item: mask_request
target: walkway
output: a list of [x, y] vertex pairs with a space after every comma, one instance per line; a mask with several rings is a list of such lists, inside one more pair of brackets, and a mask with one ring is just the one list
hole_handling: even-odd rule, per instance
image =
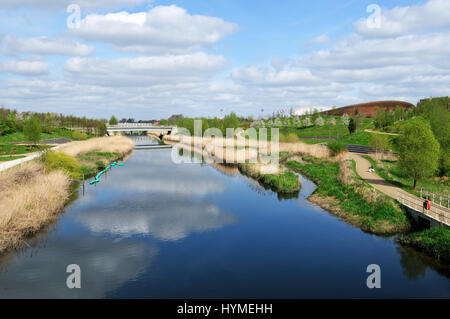
[[[419, 213], [423, 213], [422, 205], [424, 200], [405, 191], [389, 183], [374, 172], [369, 172], [369, 168], [372, 166], [370, 162], [358, 154], [348, 153], [347, 158], [355, 160], [357, 173], [370, 185], [388, 196], [398, 201]], [[426, 214], [429, 218], [450, 226], [450, 210], [433, 203], [432, 206], [432, 210]]]

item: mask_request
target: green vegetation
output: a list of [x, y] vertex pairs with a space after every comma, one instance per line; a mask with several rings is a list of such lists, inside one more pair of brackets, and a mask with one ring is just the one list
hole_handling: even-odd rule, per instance
[[378, 134], [371, 134], [370, 141], [369, 145], [378, 152], [380, 152], [378, 151], [384, 152], [392, 150], [392, 145], [391, 140], [388, 135]]
[[413, 189], [413, 179], [402, 172], [399, 168], [397, 162], [390, 161], [386, 160], [376, 161], [370, 156], [362, 156], [366, 159], [369, 160], [378, 175], [392, 184], [400, 188], [417, 196], [420, 196], [419, 188], [422, 188], [430, 192], [441, 195], [450, 196], [450, 180], [446, 177], [438, 178], [440, 177], [434, 177], [424, 178], [418, 181], [416, 190]]
[[5, 157], [0, 157], [0, 162], [10, 161], [26, 157], [24, 156], [5, 156], [7, 157], [3, 156]]
[[75, 140], [84, 140], [88, 139], [88, 135], [85, 133], [75, 130], [72, 134], [72, 138]]
[[414, 247], [419, 249], [443, 263], [450, 264], [450, 230], [441, 226], [440, 228], [434, 228], [426, 230], [422, 232], [415, 233], [403, 236], [398, 240], [402, 244]]
[[93, 176], [99, 171], [104, 169], [108, 164], [117, 160], [121, 158], [121, 154], [117, 153], [104, 152], [96, 151], [93, 151], [77, 156], [77, 160], [80, 164], [79, 172], [82, 177], [83, 175], [85, 179]]
[[439, 144], [435, 138], [428, 122], [420, 118], [417, 118], [412, 121], [404, 128], [403, 133], [398, 139], [399, 149], [399, 157], [398, 166], [405, 174], [413, 179], [413, 189], [416, 189], [417, 181], [433, 175], [437, 171], [440, 151], [440, 147]]
[[40, 121], [34, 116], [33, 116], [28, 119], [24, 121], [23, 130], [24, 135], [27, 141], [37, 144], [39, 142], [41, 134], [42, 129]]
[[254, 169], [253, 164], [245, 163], [238, 165], [239, 170], [244, 174], [255, 179], [263, 186], [269, 188], [278, 193], [290, 194], [299, 192], [301, 186], [298, 178], [295, 174], [288, 170], [283, 171], [279, 174], [261, 174], [258, 169]]
[[[343, 184], [339, 178], [339, 163], [334, 163], [308, 157], [302, 158], [312, 162], [307, 164], [302, 164], [295, 161], [288, 161], [287, 166], [293, 170], [303, 174], [317, 183], [318, 187], [314, 193], [320, 197], [325, 201], [325, 205], [331, 206], [326, 208], [343, 217], [344, 219], [366, 231], [379, 234], [384, 234], [407, 230], [410, 226], [405, 214], [400, 209], [396, 208], [391, 200], [384, 197], [380, 199], [370, 202], [358, 191], [354, 185]], [[331, 205], [332, 200], [336, 201], [336, 205]]]
[[25, 145], [5, 144], [0, 144], [0, 155], [17, 155], [30, 153], [50, 148], [52, 146], [46, 145]]
[[344, 151], [347, 150], [347, 146], [341, 141], [339, 141], [335, 140], [337, 141], [332, 141], [328, 143], [328, 146], [332, 152], [332, 155], [335, 156]]
[[47, 152], [42, 156], [42, 160], [47, 171], [61, 170], [68, 176], [73, 179], [80, 179], [80, 165], [78, 161], [74, 158], [62, 152]]
[[109, 124], [112, 125], [116, 125], [118, 124], [118, 120], [117, 119], [115, 116], [111, 116], [110, 121], [109, 119]]

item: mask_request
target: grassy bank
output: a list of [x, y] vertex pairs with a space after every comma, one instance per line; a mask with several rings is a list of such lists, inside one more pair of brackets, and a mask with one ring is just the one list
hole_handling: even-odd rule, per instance
[[0, 156], [0, 162], [10, 161], [26, 157], [24, 156]]
[[450, 181], [448, 177], [439, 178], [439, 177], [426, 178], [418, 181], [416, 189], [413, 189], [413, 179], [404, 175], [400, 170], [396, 162], [385, 160], [377, 161], [369, 156], [362, 156], [370, 162], [375, 169], [376, 173], [381, 177], [392, 184], [400, 188], [417, 196], [420, 196], [420, 190], [421, 186], [423, 189], [433, 193], [445, 196], [450, 196]]
[[243, 174], [252, 178], [258, 181], [261, 185], [274, 191], [278, 193], [289, 194], [296, 193], [301, 189], [301, 184], [298, 178], [295, 174], [288, 170], [280, 170], [279, 172], [271, 174], [262, 174], [260, 165], [256, 164], [243, 163], [238, 165], [239, 171]]
[[450, 230], [446, 228], [434, 228], [420, 232], [407, 235], [400, 237], [398, 241], [402, 244], [410, 246], [418, 249], [424, 252], [440, 262], [449, 265], [450, 263]]
[[318, 187], [310, 199], [313, 202], [350, 223], [368, 232], [379, 234], [389, 234], [409, 230], [410, 224], [406, 216], [400, 208], [396, 205], [394, 201], [377, 192], [367, 184], [362, 181], [355, 175], [352, 167], [353, 163], [342, 163], [325, 161], [309, 157], [305, 157], [306, 163], [302, 164], [296, 161], [289, 161], [286, 165], [293, 170], [303, 174], [318, 184]]
[[81, 163], [87, 166], [91, 164], [96, 165], [102, 160], [106, 162], [125, 155], [131, 152], [134, 146], [132, 141], [124, 137], [111, 137], [109, 138], [99, 138], [70, 144], [61, 149], [61, 152], [50, 152], [45, 154], [40, 158], [14, 167], [0, 173], [0, 253], [22, 246], [28, 238], [36, 233], [55, 220], [69, 199], [71, 180], [78, 178], [83, 166], [76, 157], [82, 158]]

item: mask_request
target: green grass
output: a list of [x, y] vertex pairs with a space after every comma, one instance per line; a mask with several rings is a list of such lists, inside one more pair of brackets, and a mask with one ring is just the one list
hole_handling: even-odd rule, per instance
[[[301, 164], [295, 161], [288, 162], [287, 166], [293, 170], [303, 174], [317, 183], [318, 187], [314, 193], [322, 197], [333, 197], [338, 201], [340, 209], [348, 214], [356, 216], [359, 222], [359, 227], [368, 232], [383, 234], [409, 229], [409, 223], [405, 214], [394, 207], [393, 203], [388, 200], [384, 200], [370, 203], [360, 194], [355, 190], [354, 186], [342, 184], [339, 179], [339, 164], [316, 159], [312, 164]], [[303, 159], [308, 161], [308, 158]]]
[[0, 162], [10, 161], [22, 158], [25, 158], [25, 156], [7, 156], [5, 157], [0, 157]]
[[377, 162], [372, 158], [368, 156], [362, 156], [369, 161], [374, 168], [377, 174], [384, 179], [394, 185], [404, 190], [417, 196], [420, 196], [420, 187], [429, 192], [445, 196], [450, 196], [450, 180], [428, 178], [418, 181], [416, 190], [413, 189], [413, 179], [404, 175], [398, 167], [397, 162], [385, 161], [381, 161], [381, 165], [377, 164]]
[[17, 155], [35, 152], [50, 148], [52, 146], [46, 145], [25, 145], [5, 144], [0, 144], [0, 155]]
[[79, 172], [82, 177], [87, 178], [91, 177], [97, 174], [97, 172], [105, 168], [108, 164], [121, 158], [121, 156], [119, 153], [115, 153], [95, 151], [92, 151], [87, 153], [80, 155], [76, 158], [80, 164]]
[[403, 236], [399, 238], [399, 242], [402, 244], [418, 248], [439, 261], [448, 264], [450, 263], [450, 230], [441, 226], [440, 228], [434, 228], [426, 230], [422, 232], [415, 233]]
[[[73, 140], [75, 139], [72, 136], [73, 131], [71, 130], [60, 128], [55, 128], [53, 132], [54, 133], [49, 134], [45, 133], [41, 133], [41, 140], [44, 140], [58, 138], [65, 138]], [[22, 132], [18, 132], [10, 134], [9, 134], [2, 136], [0, 136], [0, 144], [12, 143], [21, 142], [27, 142], [27, 140]], [[87, 136], [92, 138], [92, 135]]]
[[243, 163], [238, 166], [240, 171], [244, 174], [253, 178], [258, 181], [261, 185], [274, 191], [278, 193], [290, 194], [295, 193], [299, 191], [301, 186], [298, 177], [292, 172], [287, 170], [278, 175], [274, 174], [261, 174], [252, 172], [250, 168], [252, 164]]

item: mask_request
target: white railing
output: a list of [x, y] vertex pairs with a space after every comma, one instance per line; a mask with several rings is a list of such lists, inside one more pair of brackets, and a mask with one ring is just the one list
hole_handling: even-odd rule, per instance
[[445, 225], [450, 226], [450, 209], [435, 203], [431, 203], [431, 209], [427, 210], [423, 208], [424, 199], [415, 196], [406, 192], [398, 191], [397, 194], [397, 200], [403, 205], [434, 220], [438, 221], [440, 223]]
[[420, 193], [420, 197], [424, 199], [427, 199], [436, 204], [438, 204], [445, 207], [450, 208], [450, 197], [448, 196], [437, 194], [430, 192], [421, 188]]

